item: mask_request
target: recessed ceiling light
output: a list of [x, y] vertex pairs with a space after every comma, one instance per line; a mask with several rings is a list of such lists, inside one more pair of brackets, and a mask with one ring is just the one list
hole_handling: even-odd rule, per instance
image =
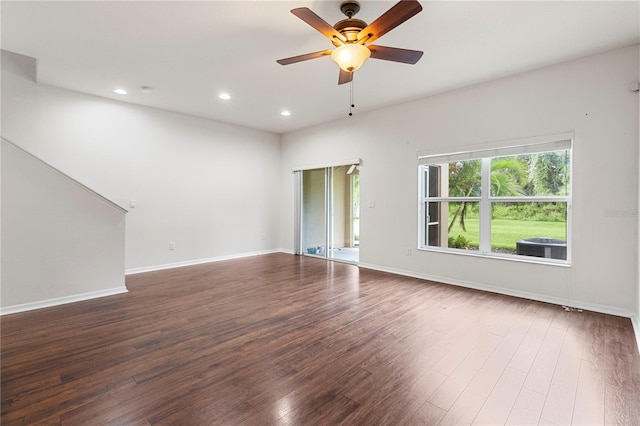
[[224, 92], [219, 94], [219, 98], [225, 100], [230, 100], [231, 98], [231, 97], [228, 93]]
[[287, 110], [283, 110], [281, 113], [282, 116], [290, 116], [291, 114], [291, 112]]
[[127, 93], [128, 92], [124, 89], [119, 88], [115, 89], [114, 88], [113, 92], [120, 95], [126, 95]]

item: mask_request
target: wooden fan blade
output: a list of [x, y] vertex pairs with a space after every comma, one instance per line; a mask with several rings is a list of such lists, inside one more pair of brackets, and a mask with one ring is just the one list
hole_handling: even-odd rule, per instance
[[299, 62], [313, 59], [332, 54], [332, 50], [324, 50], [322, 51], [305, 54], [287, 58], [277, 60], [277, 64], [278, 63], [282, 65], [287, 65]]
[[346, 42], [345, 37], [337, 31], [328, 23], [315, 13], [308, 8], [304, 7], [300, 8], [296, 8], [291, 10], [292, 15], [293, 14], [324, 35], [330, 40], [333, 41], [335, 37], [342, 43]]
[[371, 58], [404, 63], [409, 64], [413, 64], [417, 63], [424, 53], [421, 51], [373, 45], [367, 46], [371, 52]]
[[422, 7], [417, 0], [401, 0], [382, 15], [358, 33], [358, 42], [363, 41], [369, 43], [380, 37], [409, 19], [421, 11]]
[[340, 70], [340, 71], [338, 83], [340, 85], [351, 82], [353, 78], [353, 72], [348, 72], [341, 69]]

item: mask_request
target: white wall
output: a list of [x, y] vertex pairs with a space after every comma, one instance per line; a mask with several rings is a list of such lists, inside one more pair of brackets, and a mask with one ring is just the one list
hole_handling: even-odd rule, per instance
[[[608, 217], [607, 210], [633, 211], [638, 205], [638, 94], [628, 91], [628, 84], [638, 79], [638, 50], [637, 46], [602, 54], [368, 113], [357, 113], [354, 117], [285, 135], [282, 142], [282, 248], [293, 248], [293, 186], [292, 167], [361, 157], [361, 264], [454, 283], [485, 288], [631, 316], [638, 308], [638, 221], [634, 216]], [[572, 264], [571, 268], [414, 250], [417, 244], [417, 152], [428, 150], [454, 151], [460, 146], [554, 134], [575, 131], [574, 156]], [[407, 256], [407, 248], [412, 248], [413, 256]], [[375, 202], [375, 208], [368, 208], [370, 202]]]
[[[636, 342], [640, 353], [640, 195], [639, 195], [637, 215], [638, 221], [638, 232], [637, 236], [638, 240], [638, 245], [637, 274], [638, 274], [637, 278], [636, 301], [637, 299], [636, 315], [632, 320], [636, 338]], [[638, 55], [638, 69], [637, 82], [640, 82], [640, 55]], [[640, 171], [639, 169], [638, 177], [639, 193], [640, 191]], [[638, 104], [639, 116], [640, 114], [640, 95], [638, 100]], [[638, 145], [640, 147], [640, 136], [639, 134]], [[640, 148], [639, 149], [639, 165], [640, 163]]]
[[6, 141], [2, 140], [2, 168], [1, 241], [2, 245], [1, 302], [2, 314], [111, 294], [126, 292], [124, 277], [124, 256], [125, 210], [107, 201]]
[[[126, 220], [126, 270], [137, 271], [203, 260], [268, 251], [278, 248], [279, 168], [280, 139], [277, 135], [189, 116], [125, 103], [36, 84], [12, 67], [3, 53], [2, 94], [2, 135], [77, 180], [129, 210]], [[129, 208], [129, 200], [135, 200], [136, 208]], [[175, 242], [175, 250], [169, 250], [169, 242]]]

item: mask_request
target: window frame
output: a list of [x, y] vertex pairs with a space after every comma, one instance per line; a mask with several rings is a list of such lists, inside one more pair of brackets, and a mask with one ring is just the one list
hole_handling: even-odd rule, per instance
[[[573, 173], [573, 133], [516, 141], [509, 145], [487, 148], [485, 144], [471, 149], [452, 153], [418, 153], [418, 234], [417, 249], [421, 251], [440, 252], [472, 256], [504, 259], [516, 261], [564, 266], [571, 266], [571, 232]], [[497, 203], [522, 203], [524, 202], [557, 202], [566, 203], [566, 259], [543, 258], [523, 255], [495, 252], [491, 249], [491, 226], [493, 205]], [[496, 158], [558, 151], [568, 150], [569, 184], [566, 195], [540, 196], [492, 196], [490, 188], [491, 172], [491, 160]], [[429, 245], [427, 223], [428, 211], [428, 203], [445, 202], [464, 202], [479, 202], [479, 246], [478, 251]], [[426, 186], [428, 182], [426, 170], [430, 167], [439, 166], [440, 174], [439, 179], [442, 179], [443, 166], [453, 161], [481, 160], [481, 195], [468, 197], [429, 197]]]

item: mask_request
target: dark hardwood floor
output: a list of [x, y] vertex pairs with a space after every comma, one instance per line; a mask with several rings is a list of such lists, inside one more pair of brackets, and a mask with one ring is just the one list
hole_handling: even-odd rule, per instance
[[276, 254], [128, 276], [128, 294], [6, 316], [1, 318], [1, 425], [27, 424], [212, 425], [324, 424], [391, 425], [448, 424], [610, 424], [640, 425], [640, 362], [630, 320], [591, 312], [567, 312], [558, 306], [423, 281], [310, 258]]

